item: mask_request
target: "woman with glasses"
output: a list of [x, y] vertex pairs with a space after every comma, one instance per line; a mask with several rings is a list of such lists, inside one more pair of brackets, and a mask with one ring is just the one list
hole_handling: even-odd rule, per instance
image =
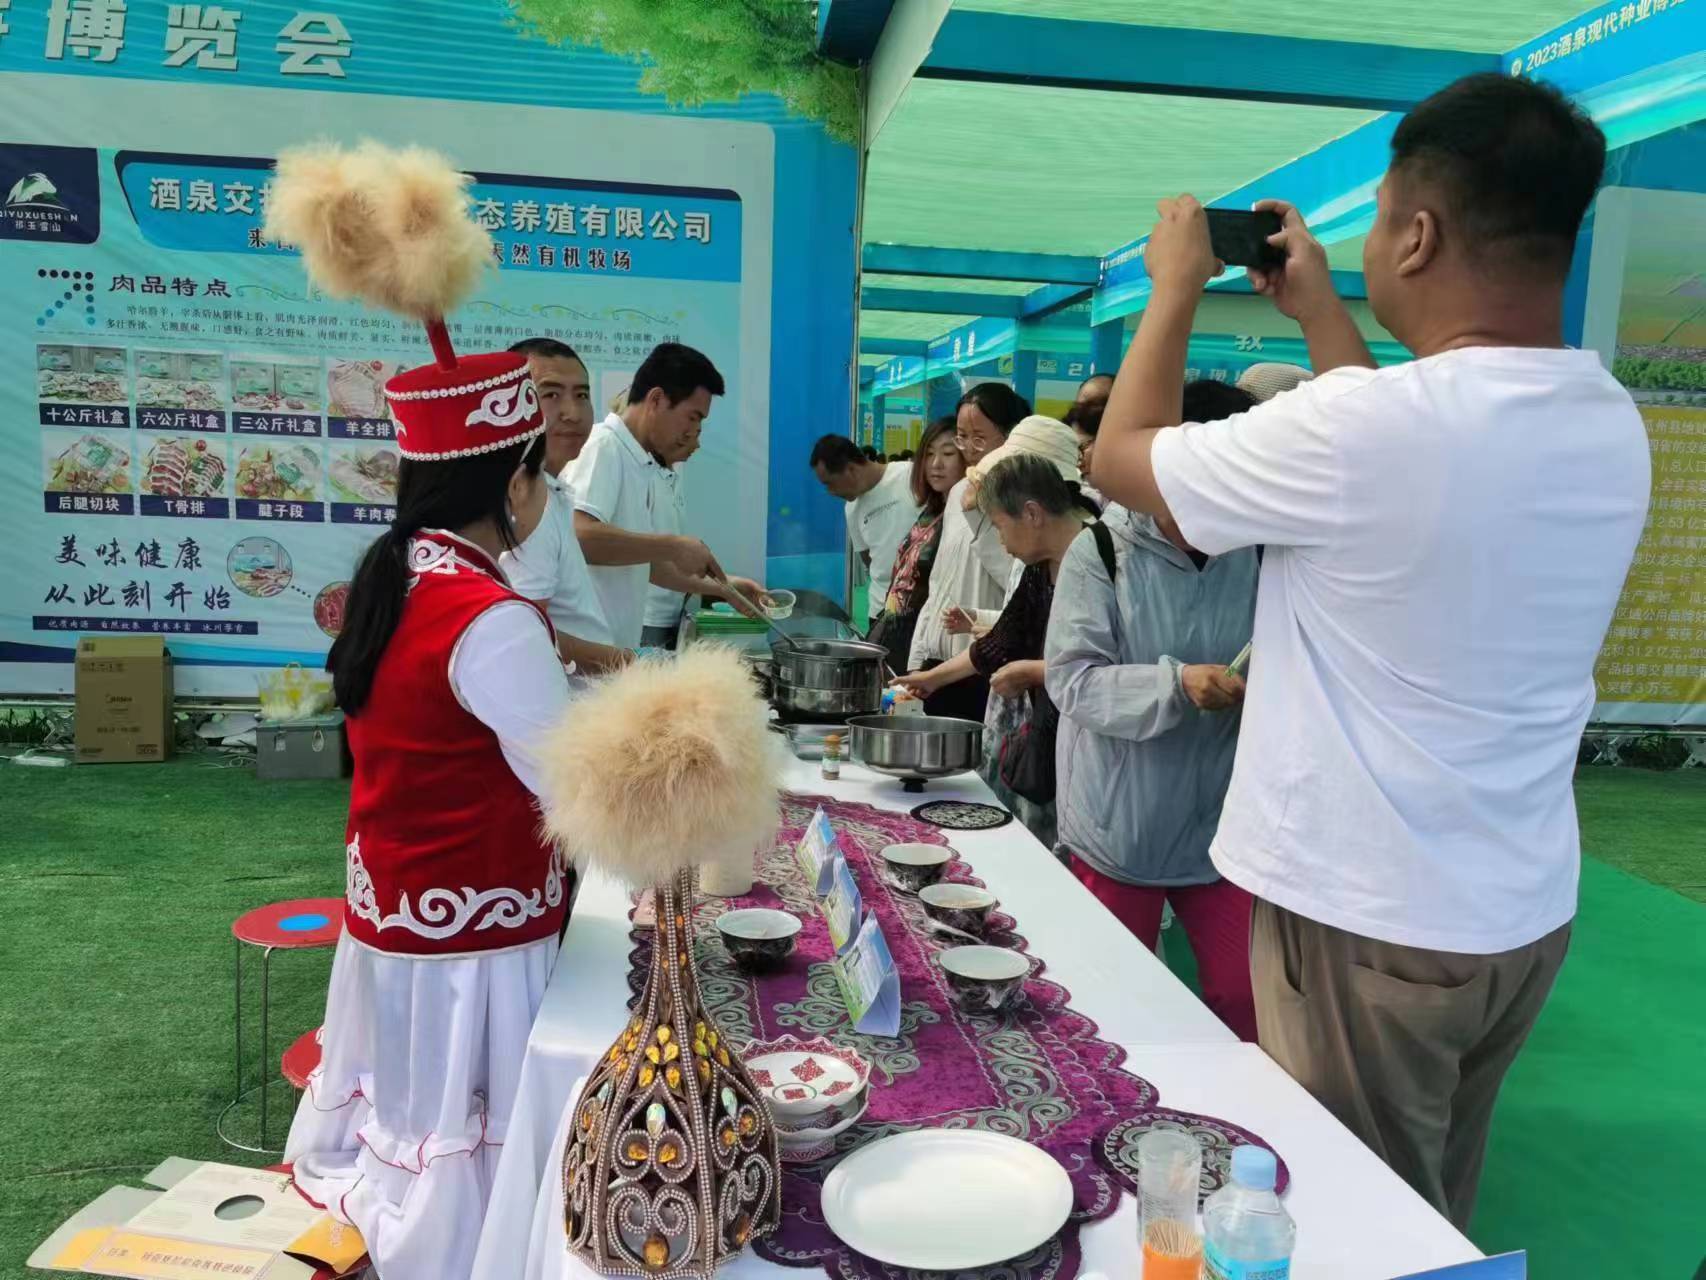
[[955, 441], [956, 419], [950, 416], [939, 419], [926, 430], [911, 467], [911, 493], [921, 510], [897, 552], [883, 609], [872, 624], [867, 638], [888, 648], [890, 666], [899, 669], [908, 657], [921, 609], [927, 597], [940, 542], [947, 495], [965, 475], [966, 464]]

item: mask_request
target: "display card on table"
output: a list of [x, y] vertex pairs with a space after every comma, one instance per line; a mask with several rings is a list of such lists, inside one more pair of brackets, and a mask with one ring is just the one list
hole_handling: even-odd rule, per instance
[[836, 834], [825, 811], [819, 806], [808, 824], [796, 849], [796, 857], [809, 885], [820, 899], [828, 890], [832, 856], [836, 847]]
[[899, 1028], [901, 1013], [899, 979], [894, 959], [874, 915], [865, 919], [852, 943], [833, 963], [835, 976], [855, 1030], [870, 1035], [893, 1036]]
[[856, 937], [863, 919], [862, 902], [857, 882], [845, 857], [838, 850], [831, 859], [828, 891], [819, 901], [819, 909], [825, 920], [831, 941], [837, 955], [843, 954]]

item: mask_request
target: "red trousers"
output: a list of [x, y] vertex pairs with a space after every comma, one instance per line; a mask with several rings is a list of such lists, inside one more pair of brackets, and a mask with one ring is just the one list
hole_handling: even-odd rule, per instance
[[1164, 904], [1170, 903], [1195, 955], [1204, 1004], [1244, 1041], [1256, 1042], [1257, 1032], [1250, 964], [1252, 896], [1224, 878], [1209, 884], [1165, 887], [1131, 885], [1109, 878], [1072, 855], [1069, 866], [1074, 874], [1112, 914], [1153, 951], [1159, 939]]

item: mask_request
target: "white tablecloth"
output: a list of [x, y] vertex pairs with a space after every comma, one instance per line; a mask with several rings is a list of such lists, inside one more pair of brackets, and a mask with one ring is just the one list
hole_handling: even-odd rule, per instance
[[[1314, 1260], [1304, 1276], [1386, 1277], [1479, 1256], [1470, 1244], [1393, 1175], [1258, 1049], [1242, 1044], [1016, 821], [994, 831], [943, 833], [1002, 903], [1053, 977], [1070, 990], [1073, 1007], [1097, 1021], [1103, 1039], [1126, 1046], [1133, 1070], [1156, 1083], [1165, 1105], [1216, 1115], [1254, 1130], [1272, 1142], [1292, 1167], [1297, 1188], [1290, 1197], [1301, 1226], [1298, 1258]], [[538, 1280], [574, 1273], [561, 1251], [561, 1224], [556, 1222], [561, 1117], [579, 1081], [626, 1020], [629, 941], [628, 898], [618, 885], [595, 873], [582, 885], [560, 959], [533, 1030], [477, 1256], [475, 1280]], [[815, 764], [795, 762], [784, 782], [788, 789], [905, 812], [921, 802], [896, 782], [848, 763], [839, 782], [823, 782]], [[1085, 1232], [1086, 1268], [1129, 1275], [1137, 1246], [1134, 1213], [1128, 1202], [1116, 1217]], [[931, 784], [926, 798], [991, 801], [987, 787], [971, 775]], [[747, 1255], [724, 1275], [769, 1274], [771, 1265]]]

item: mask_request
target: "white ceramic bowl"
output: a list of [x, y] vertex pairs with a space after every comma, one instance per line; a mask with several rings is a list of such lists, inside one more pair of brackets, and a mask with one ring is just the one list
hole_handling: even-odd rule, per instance
[[956, 883], [936, 883], [925, 887], [917, 894], [927, 914], [932, 920], [956, 930], [982, 936], [987, 925], [987, 917], [997, 904], [996, 898], [985, 889], [972, 885]]
[[792, 952], [802, 925], [800, 919], [785, 911], [766, 908], [746, 908], [723, 913], [716, 918], [715, 925], [726, 949], [738, 964], [756, 967], [778, 964]]
[[771, 1105], [779, 1131], [785, 1133], [822, 1125], [822, 1119], [832, 1109], [845, 1116], [861, 1103], [868, 1086], [870, 1066], [857, 1051], [822, 1037], [802, 1040], [792, 1037], [749, 1043], [740, 1054], [754, 1085]]
[[946, 975], [949, 987], [957, 1003], [963, 1008], [975, 1013], [998, 1013], [1010, 1005], [1022, 990], [1030, 971], [1029, 961], [1023, 954], [1000, 947], [969, 945], [945, 949], [937, 955], [937, 961]]
[[805, 1127], [789, 1132], [778, 1127], [779, 1153], [783, 1163], [812, 1163], [834, 1153], [836, 1138], [863, 1118], [868, 1108], [869, 1092], [862, 1092], [852, 1104], [823, 1115], [824, 1124], [817, 1127]]
[[904, 843], [884, 847], [881, 852], [886, 873], [897, 886], [908, 892], [917, 893], [926, 886], [937, 882], [944, 873], [948, 864], [956, 856], [949, 846], [926, 843]]

